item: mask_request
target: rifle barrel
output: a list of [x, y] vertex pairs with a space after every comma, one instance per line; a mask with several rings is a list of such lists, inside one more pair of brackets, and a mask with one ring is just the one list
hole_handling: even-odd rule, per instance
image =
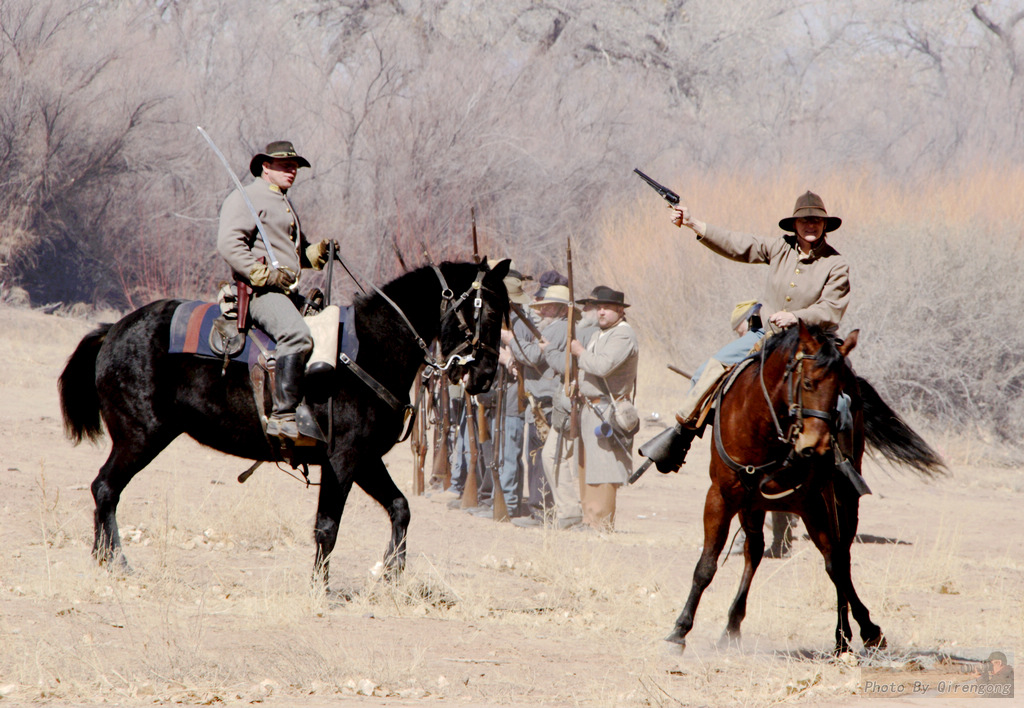
[[668, 364], [667, 367], [670, 370], [688, 379], [692, 378], [692, 374], [686, 371], [671, 364]]
[[524, 310], [520, 304], [514, 302], [510, 302], [510, 306], [512, 310], [520, 319], [538, 341], [543, 340], [543, 336], [532, 320]]

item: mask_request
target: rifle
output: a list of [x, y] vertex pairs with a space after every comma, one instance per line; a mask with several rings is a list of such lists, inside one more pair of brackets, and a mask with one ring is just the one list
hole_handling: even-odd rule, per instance
[[510, 308], [519, 318], [524, 324], [533, 336], [539, 341], [544, 341], [543, 335], [528, 315], [518, 303], [512, 302], [510, 300]]
[[567, 275], [569, 295], [569, 302], [567, 306], [566, 359], [565, 371], [564, 390], [566, 396], [570, 401], [570, 439], [575, 439], [578, 434], [578, 411], [576, 397], [578, 385], [578, 374], [576, 358], [572, 354], [571, 345], [575, 338], [575, 309], [574, 286], [572, 263], [571, 240], [567, 239]]
[[451, 483], [451, 473], [448, 447], [450, 431], [450, 405], [447, 376], [447, 372], [439, 372], [441, 374], [432, 378], [439, 390], [437, 396], [438, 405], [437, 409], [438, 419], [434, 433], [434, 453], [431, 478], [434, 483], [440, 482], [442, 490], [447, 490]]
[[477, 469], [479, 458], [479, 447], [476, 426], [476, 404], [471, 395], [466, 391], [465, 396], [465, 417], [467, 429], [467, 437], [469, 445], [469, 463], [466, 476], [461, 503], [463, 509], [475, 507], [478, 505], [478, 490]]
[[679, 203], [680, 199], [678, 194], [657, 182], [635, 167], [633, 171], [635, 173], [657, 192], [663, 198], [668, 202], [670, 206], [675, 206]]
[[692, 374], [686, 371], [671, 364], [668, 364], [667, 367], [670, 370], [688, 379], [692, 379]]
[[508, 510], [500, 480], [500, 467], [503, 461], [504, 425], [505, 416], [504, 411], [506, 391], [505, 380], [506, 376], [504, 367], [500, 365], [496, 383], [498, 387], [496, 399], [493, 440], [493, 452], [491, 468], [493, 487], [492, 495], [493, 511], [493, 520], [498, 521], [509, 521]]
[[479, 252], [477, 232], [475, 216], [475, 207], [471, 207], [472, 238], [473, 252], [473, 258], [474, 262], [479, 264], [481, 259]]
[[428, 396], [420, 394], [420, 388], [429, 387], [429, 382], [421, 377], [415, 394], [419, 403], [418, 417], [412, 437], [412, 444], [414, 459], [413, 494], [418, 496], [423, 494], [425, 481], [424, 477], [426, 458], [429, 450], [428, 433], [428, 420], [431, 402]]

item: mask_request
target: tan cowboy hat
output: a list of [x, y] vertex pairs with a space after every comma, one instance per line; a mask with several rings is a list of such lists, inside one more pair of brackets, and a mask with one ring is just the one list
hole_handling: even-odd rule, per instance
[[259, 153], [252, 158], [250, 164], [250, 173], [255, 177], [261, 176], [262, 172], [263, 163], [272, 159], [283, 159], [290, 158], [295, 159], [299, 167], [310, 167], [310, 162], [303, 157], [298, 155], [291, 141], [286, 141], [282, 140], [269, 143], [266, 147], [265, 152]]
[[548, 304], [568, 305], [570, 295], [568, 287], [563, 285], [550, 285], [547, 288], [543, 299], [530, 303], [530, 307], [537, 307]]
[[758, 300], [748, 300], [736, 304], [732, 313], [730, 320], [730, 327], [734, 330], [743, 322], [747, 320], [754, 313], [755, 308], [758, 304]]
[[808, 191], [797, 198], [792, 216], [784, 218], [779, 221], [779, 227], [785, 232], [796, 233], [796, 219], [802, 217], [820, 217], [825, 219], [825, 233], [837, 230], [842, 222], [839, 217], [829, 216], [824, 206], [822, 198], [813, 192]]
[[[524, 277], [517, 267], [514, 261], [509, 258], [509, 272], [503, 280], [506, 287], [510, 301], [524, 306], [532, 303], [534, 299], [525, 293], [523, 285]], [[492, 260], [491, 258], [485, 258], [488, 267], [492, 268], [503, 259]]]

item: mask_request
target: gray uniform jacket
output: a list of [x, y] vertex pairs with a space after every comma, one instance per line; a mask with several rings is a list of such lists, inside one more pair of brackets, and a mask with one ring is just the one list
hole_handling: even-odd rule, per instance
[[[286, 194], [274, 185], [261, 178], [257, 178], [244, 188], [247, 195], [258, 213], [279, 264], [290, 269], [298, 276], [303, 268], [311, 267], [305, 252], [308, 243], [302, 233], [299, 221]], [[241, 194], [236, 189], [224, 201], [220, 214], [217, 248], [220, 254], [228, 263], [236, 277], [248, 283], [252, 268], [262, 256], [270, 266], [271, 261], [256, 227], [256, 223]]]
[[553, 374], [545, 361], [544, 354], [537, 341], [524, 323], [514, 313], [512, 319], [513, 331], [515, 335], [510, 347], [513, 357], [520, 363], [524, 378], [524, 385], [527, 391], [538, 399], [550, 399], [557, 385], [553, 380]]
[[823, 239], [809, 254], [803, 255], [798, 248], [795, 235], [765, 239], [754, 235], [735, 232], [708, 225], [706, 235], [697, 239], [714, 252], [740, 262], [768, 264], [770, 268], [763, 298], [765, 317], [779, 311], [790, 311], [806, 324], [819, 326], [827, 330], [836, 330], [849, 304], [850, 292], [849, 269], [848, 261]]
[[601, 396], [607, 398], [610, 393], [616, 400], [631, 397], [637, 373], [639, 347], [634, 330], [627, 321], [621, 320], [618, 324], [601, 331], [591, 337], [585, 352], [579, 356], [579, 368], [581, 373], [580, 386], [581, 395], [591, 398]]

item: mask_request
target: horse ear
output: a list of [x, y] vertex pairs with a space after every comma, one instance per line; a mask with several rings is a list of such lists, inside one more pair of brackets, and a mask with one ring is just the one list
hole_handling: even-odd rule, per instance
[[809, 329], [802, 319], [798, 319], [797, 322], [798, 335], [801, 342], [808, 342], [814, 339], [813, 338]]
[[857, 343], [859, 335], [859, 329], [855, 329], [848, 334], [843, 343], [839, 348], [839, 352], [846, 358], [855, 347]]
[[490, 273], [499, 279], [504, 279], [508, 274], [511, 263], [511, 259], [506, 259], [499, 262], [491, 268]]

